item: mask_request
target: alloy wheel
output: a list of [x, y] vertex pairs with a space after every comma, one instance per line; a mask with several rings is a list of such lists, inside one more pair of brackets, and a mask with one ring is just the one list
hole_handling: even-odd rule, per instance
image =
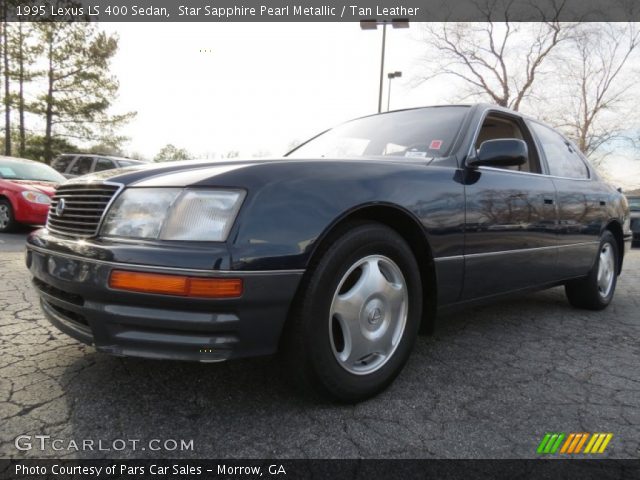
[[392, 357], [402, 338], [407, 321], [409, 299], [407, 285], [401, 270], [392, 259], [379, 255], [372, 255], [361, 259], [351, 266], [340, 281], [334, 294], [330, 310], [329, 323], [331, 345], [335, 358], [344, 369], [353, 374], [362, 375], [370, 374], [378, 370]]

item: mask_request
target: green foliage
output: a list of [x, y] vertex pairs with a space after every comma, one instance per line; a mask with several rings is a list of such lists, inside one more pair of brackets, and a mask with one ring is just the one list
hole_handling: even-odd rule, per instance
[[117, 79], [109, 72], [110, 62], [118, 47], [118, 37], [98, 31], [97, 25], [89, 23], [67, 23], [47, 22], [38, 24], [40, 37], [45, 47], [45, 54], [49, 67], [46, 73], [48, 89], [39, 96], [34, 110], [45, 118], [45, 155], [48, 162], [52, 157], [51, 152], [47, 152], [48, 144], [55, 135], [63, 135], [85, 140], [100, 140], [112, 136], [114, 130], [132, 118], [136, 114], [132, 112], [119, 115], [110, 115], [108, 111], [117, 93], [119, 86]]
[[[43, 162], [45, 161], [45, 137], [41, 135], [26, 134], [25, 147], [23, 154], [14, 153], [13, 156], [20, 156], [20, 157]], [[53, 157], [54, 157], [62, 153], [72, 153], [80, 151], [79, 147], [62, 137], [54, 137], [52, 140], [51, 149]], [[4, 151], [4, 138], [0, 138], [0, 151]], [[13, 144], [16, 144], [16, 139], [14, 134]]]
[[[110, 63], [118, 48], [118, 37], [101, 31], [96, 23], [45, 21], [41, 22], [0, 22], [0, 31], [7, 34], [7, 40], [0, 39], [0, 57], [7, 52], [7, 68], [4, 68], [4, 58], [0, 58], [1, 83], [0, 100], [11, 121], [4, 121], [4, 145], [11, 145], [12, 154], [26, 157], [43, 156], [48, 163], [61, 148], [73, 147], [72, 141], [77, 140], [84, 144], [90, 142], [109, 147], [110, 151], [119, 150], [126, 138], [117, 134], [117, 130], [134, 116], [135, 112], [113, 114], [111, 108], [119, 90], [118, 80], [110, 73]], [[74, 0], [58, 0], [55, 5], [72, 7], [80, 4]], [[25, 0], [20, 4], [33, 4], [32, 0]], [[9, 92], [4, 91], [5, 82], [9, 84]]]
[[159, 162], [170, 161], [183, 160], [187, 160], [193, 157], [191, 155], [186, 149], [178, 148], [171, 144], [167, 144], [162, 148], [154, 158], [154, 161]]

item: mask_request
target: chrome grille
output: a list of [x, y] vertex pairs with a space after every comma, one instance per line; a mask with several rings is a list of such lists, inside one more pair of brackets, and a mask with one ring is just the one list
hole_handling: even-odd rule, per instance
[[[116, 185], [106, 184], [73, 184], [59, 186], [51, 202], [47, 223], [47, 228], [53, 232], [75, 237], [89, 237], [97, 234], [103, 214], [120, 187]], [[63, 200], [64, 208], [60, 210], [59, 205]]]

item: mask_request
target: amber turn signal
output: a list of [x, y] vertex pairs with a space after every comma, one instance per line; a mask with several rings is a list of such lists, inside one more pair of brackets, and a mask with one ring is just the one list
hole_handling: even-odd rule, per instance
[[109, 279], [109, 287], [113, 289], [137, 292], [203, 298], [236, 298], [241, 296], [243, 292], [243, 279], [230, 278], [191, 277], [176, 275], [116, 270], [112, 270]]

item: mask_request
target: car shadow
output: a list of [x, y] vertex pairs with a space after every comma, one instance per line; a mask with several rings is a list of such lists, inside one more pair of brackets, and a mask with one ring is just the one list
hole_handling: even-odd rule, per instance
[[[414, 403], [436, 406], [439, 401], [434, 391], [434, 383], [425, 382], [425, 375], [450, 389], [469, 388], [464, 379], [450, 376], [452, 365], [443, 358], [474, 356], [473, 346], [480, 339], [502, 338], [509, 343], [511, 336], [518, 341], [536, 327], [536, 318], [544, 318], [552, 311], [567, 309], [561, 289], [550, 291], [465, 310], [444, 317], [434, 335], [420, 336], [406, 369], [389, 388], [376, 397], [358, 405], [335, 404], [301, 392], [291, 384], [287, 371], [277, 357], [269, 357], [210, 364], [114, 357], [96, 352], [90, 347], [78, 347], [73, 361], [68, 364], [61, 380], [69, 417], [67, 421], [73, 438], [138, 439], [165, 438], [194, 439], [196, 451], [173, 453], [173, 457], [235, 457], [270, 456], [269, 439], [278, 438], [278, 456], [301, 456], [295, 439], [302, 441], [310, 430], [317, 436], [331, 432], [344, 437], [344, 422], [363, 411], [388, 411], [387, 405]], [[75, 456], [88, 457], [162, 457], [166, 452], [127, 452], [83, 452]], [[358, 451], [345, 450], [344, 456], [358, 456]]]

